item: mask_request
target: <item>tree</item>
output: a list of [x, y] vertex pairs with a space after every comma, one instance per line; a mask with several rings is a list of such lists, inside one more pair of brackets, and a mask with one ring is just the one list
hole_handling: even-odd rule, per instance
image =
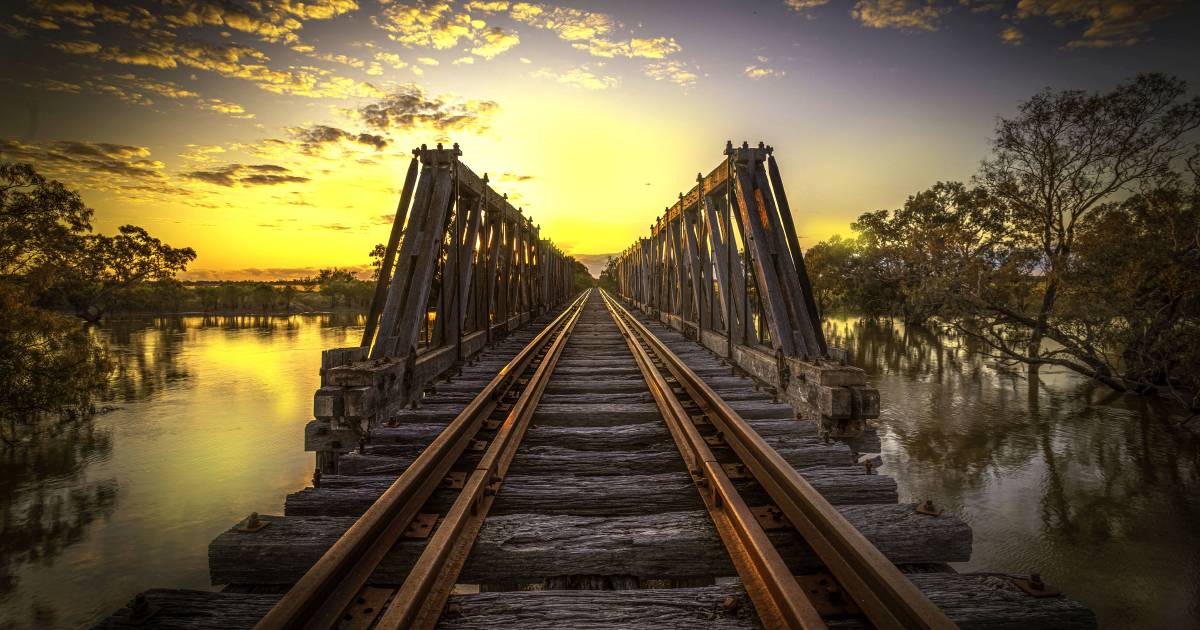
[[1190, 160], [1192, 174], [1190, 185], [1175, 174], [1118, 203], [1111, 203], [1079, 224], [1075, 244], [1075, 259], [1065, 279], [1060, 307], [1051, 323], [1055, 337], [1066, 339], [1073, 355], [1119, 380], [1119, 386], [1137, 391], [1167, 393], [1195, 411], [1200, 410], [1200, 189], [1196, 176], [1197, 158]]
[[254, 303], [262, 312], [266, 312], [272, 308], [276, 300], [277, 293], [274, 287], [265, 283], [255, 283], [250, 290], [250, 294]]
[[371, 264], [373, 270], [372, 275], [372, 280], [378, 280], [383, 261], [386, 254], [386, 248], [384, 244], [380, 243], [375, 245], [369, 253]]
[[862, 247], [859, 239], [845, 238], [839, 235], [835, 235], [829, 239], [813, 246], [804, 254], [805, 262], [819, 310], [823, 313], [842, 308], [859, 308], [849, 299], [855, 283], [854, 278], [857, 274], [858, 261], [862, 254]]
[[586, 266], [581, 262], [571, 258], [572, 286], [574, 291], [581, 291], [596, 285], [596, 279], [591, 276]]
[[200, 286], [195, 289], [196, 296], [202, 308], [205, 312], [215, 311], [220, 309], [222, 301], [222, 297], [220, 288], [215, 286]]
[[64, 279], [59, 287], [80, 317], [91, 322], [97, 322], [122, 293], [144, 282], [170, 280], [178, 271], [183, 271], [197, 255], [191, 247], [174, 248], [151, 236], [145, 229], [131, 225], [122, 225], [115, 236], [89, 234], [79, 239], [63, 273]]
[[50, 415], [60, 420], [69, 420], [89, 415], [92, 411], [91, 396], [105, 385], [112, 366], [104, 349], [90, 337], [77, 321], [31, 306], [31, 297], [26, 290], [0, 281], [0, 441], [11, 446], [36, 436], [43, 427], [42, 421]]
[[[1001, 118], [997, 124], [992, 157], [984, 162], [977, 180], [1007, 213], [1007, 225], [1015, 250], [1032, 252], [1031, 273], [1041, 276], [1028, 295], [996, 290], [983, 281], [964, 293], [975, 317], [967, 329], [1007, 359], [1027, 364], [1032, 377], [1043, 364], [1059, 365], [1114, 384], [1105, 365], [1062, 360], [1059, 351], [1043, 351], [1044, 339], [1070, 346], [1070, 340], [1053, 324], [1057, 302], [1071, 273], [1079, 227], [1119, 194], [1135, 193], [1138, 187], [1169, 176], [1171, 164], [1189, 151], [1188, 137], [1200, 124], [1200, 97], [1184, 100], [1187, 84], [1177, 79], [1154, 74], [1139, 76], [1107, 93], [1097, 94], [1080, 91], [1044, 91], [1021, 105], [1014, 118]], [[1023, 303], [1025, 296], [1034, 300], [1030, 305]]]
[[299, 292], [291, 283], [287, 283], [280, 290], [280, 297], [283, 303], [285, 311], [290, 313], [293, 304]]
[[52, 271], [52, 267], [62, 264], [76, 248], [78, 240], [91, 229], [92, 210], [84, 205], [79, 195], [56, 181], [47, 181], [28, 164], [4, 162], [0, 164], [0, 276], [11, 277], [20, 276], [31, 278]]
[[616, 264], [616, 258], [609, 256], [599, 278], [598, 283], [600, 287], [614, 294], [618, 292], [618, 286]]

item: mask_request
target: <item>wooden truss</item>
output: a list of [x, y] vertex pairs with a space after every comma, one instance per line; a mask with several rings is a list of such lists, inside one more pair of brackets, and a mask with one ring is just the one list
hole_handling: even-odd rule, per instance
[[337, 454], [358, 446], [358, 440], [372, 426], [409, 404], [418, 404], [425, 385], [469, 359], [490, 343], [567, 301], [579, 287], [572, 287], [572, 260], [540, 235], [539, 227], [488, 185], [488, 176], [478, 177], [462, 160], [458, 144], [448, 149], [439, 145], [435, 150], [423, 146], [413, 152], [360, 346], [324, 351], [322, 358], [322, 385], [315, 395], [314, 419], [306, 432], [306, 449], [318, 452], [318, 471], [331, 473]]
[[771, 147], [742, 145], [739, 149], [727, 143], [724, 160], [706, 176], [698, 173], [696, 185], [654, 222], [649, 238], [642, 238], [615, 259], [619, 293], [632, 303], [727, 357], [732, 362], [779, 389], [781, 395], [819, 410], [830, 431], [840, 434], [860, 431], [862, 419], [878, 415], [878, 391], [865, 386], [865, 373], [831, 359], [776, 160]]

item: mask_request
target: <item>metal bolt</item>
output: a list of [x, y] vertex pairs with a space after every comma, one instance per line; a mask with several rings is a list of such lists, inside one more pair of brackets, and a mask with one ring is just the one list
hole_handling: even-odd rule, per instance
[[447, 604], [444, 611], [443, 616], [447, 618], [456, 618], [462, 615], [462, 603], [453, 602]]
[[1040, 573], [1031, 573], [1029, 580], [1031, 587], [1037, 590], [1042, 590], [1046, 587], [1041, 577]]
[[730, 595], [725, 598], [722, 605], [723, 609], [728, 613], [735, 613], [740, 607], [740, 601], [736, 596]]
[[935, 506], [932, 500], [928, 499], [923, 503], [923, 508], [926, 510], [933, 511], [935, 510]]
[[246, 525], [251, 528], [256, 527], [259, 523], [259, 514], [256, 512], [251, 512], [246, 521]]
[[138, 593], [131, 602], [130, 609], [134, 616], [140, 616], [146, 613], [149, 607], [149, 603], [144, 593]]

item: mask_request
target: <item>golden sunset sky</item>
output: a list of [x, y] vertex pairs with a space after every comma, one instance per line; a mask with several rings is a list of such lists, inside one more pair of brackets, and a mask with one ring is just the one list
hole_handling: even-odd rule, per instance
[[200, 254], [185, 278], [284, 278], [310, 274], [322, 266], [364, 266], [371, 246], [385, 240], [411, 150], [422, 143], [460, 142], [464, 161], [540, 223], [543, 234], [593, 266], [645, 233], [657, 214], [719, 162], [726, 139], [773, 144], [805, 247], [840, 231], [861, 212], [899, 206], [907, 196], [940, 180], [969, 178], [985, 155], [994, 121], [1041, 88], [1102, 90], [1139, 72], [1168, 72], [1194, 82], [1200, 74], [1196, 3], [1134, 0], [785, 0], [765, 2], [404, 2], [368, 0], [296, 0], [120, 2], [37, 0], [5, 3], [0, 22], [3, 59], [0, 159], [32, 162], [45, 173], [80, 189], [104, 233], [125, 222], [141, 225], [172, 245], [194, 247]]

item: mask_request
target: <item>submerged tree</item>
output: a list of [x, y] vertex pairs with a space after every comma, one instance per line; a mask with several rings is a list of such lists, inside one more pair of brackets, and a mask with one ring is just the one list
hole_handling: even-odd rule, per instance
[[92, 213], [77, 193], [56, 182], [43, 177], [29, 164], [0, 163], [0, 438], [12, 445], [37, 434], [45, 418], [71, 419], [90, 413], [92, 394], [106, 382], [110, 367], [103, 349], [79, 322], [43, 307], [73, 306], [84, 318], [95, 321], [110, 306], [116, 293], [132, 290], [147, 281], [167, 281], [196, 256], [190, 248], [173, 249], [136, 226], [122, 226], [114, 237], [90, 233]]
[[860, 235], [853, 241], [834, 239], [814, 247], [808, 255], [819, 297], [842, 300], [867, 314], [897, 314], [914, 324], [936, 315], [980, 343], [988, 354], [1006, 363], [1026, 365], [1035, 380], [1042, 364], [1065, 368], [1121, 390], [1168, 391], [1194, 408], [1200, 407], [1200, 238], [1197, 215], [1197, 159], [1191, 140], [1200, 126], [1200, 97], [1186, 100], [1183, 82], [1159, 75], [1144, 75], [1101, 95], [1075, 91], [1041, 93], [1021, 105], [1017, 117], [999, 120], [991, 158], [985, 161], [972, 189], [957, 183], [940, 183], [909, 198], [901, 209], [863, 214], [853, 226]]
[[1063, 358], [1075, 350], [1043, 349], [1045, 339], [1070, 347], [1071, 341], [1054, 322], [1057, 303], [1072, 272], [1076, 242], [1082, 224], [1097, 214], [1118, 195], [1130, 193], [1170, 175], [1171, 165], [1189, 152], [1188, 136], [1200, 126], [1200, 98], [1185, 100], [1186, 84], [1178, 79], [1153, 74], [1139, 76], [1107, 93], [1097, 94], [1080, 91], [1042, 92], [1020, 106], [1018, 115], [998, 121], [992, 157], [984, 162], [977, 181], [1007, 212], [1007, 229], [1016, 247], [1037, 253], [1029, 273], [1040, 278], [1031, 293], [990, 290], [991, 278], [977, 284], [978, 290], [964, 292], [975, 316], [968, 329], [1006, 358], [1027, 364], [1033, 376], [1042, 364], [1060, 365], [1118, 386], [1106, 364], [1091, 361], [1085, 348], [1081, 362]]

